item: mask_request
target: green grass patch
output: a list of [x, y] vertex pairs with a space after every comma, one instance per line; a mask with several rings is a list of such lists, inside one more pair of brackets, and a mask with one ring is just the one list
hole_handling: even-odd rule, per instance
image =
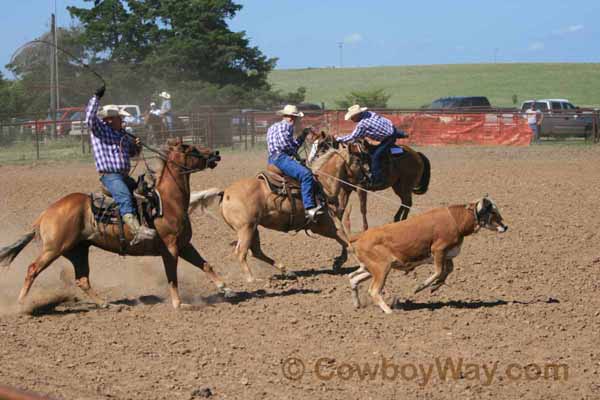
[[488, 97], [493, 106], [504, 107], [513, 107], [512, 98], [516, 93], [519, 105], [522, 101], [533, 98], [566, 98], [580, 106], [600, 105], [600, 92], [596, 89], [600, 84], [600, 63], [516, 63], [514, 64], [472, 64], [374, 67], [366, 68], [338, 68], [275, 70], [270, 75], [269, 79], [274, 88], [287, 92], [302, 86], [307, 88], [307, 101], [315, 103], [325, 102], [326, 108], [336, 109], [335, 101], [341, 99], [350, 92], [383, 88], [391, 96], [387, 107], [396, 108], [417, 108], [438, 98], [448, 96], [467, 96], [482, 95]]
[[61, 138], [61, 139], [41, 141], [39, 144], [39, 159], [35, 141], [31, 140], [16, 141], [9, 145], [0, 147], [0, 164], [28, 164], [33, 162], [91, 160], [92, 156], [89, 153], [89, 147], [86, 141], [85, 148], [86, 153], [83, 153], [81, 139], [79, 138]]

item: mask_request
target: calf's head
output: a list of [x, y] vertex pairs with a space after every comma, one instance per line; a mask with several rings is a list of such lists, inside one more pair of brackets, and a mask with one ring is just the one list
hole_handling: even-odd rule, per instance
[[479, 227], [495, 230], [500, 233], [504, 233], [508, 230], [508, 226], [503, 223], [503, 219], [497, 206], [493, 200], [486, 195], [486, 196], [477, 202], [475, 206], [475, 215]]

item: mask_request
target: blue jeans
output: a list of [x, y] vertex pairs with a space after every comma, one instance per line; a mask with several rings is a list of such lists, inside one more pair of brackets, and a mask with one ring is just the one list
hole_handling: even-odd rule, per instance
[[313, 197], [314, 183], [312, 172], [308, 168], [304, 166], [287, 154], [280, 154], [269, 158], [268, 162], [276, 166], [286, 175], [299, 181], [301, 186], [301, 192], [303, 204], [305, 209], [314, 208], [316, 204]]
[[135, 209], [130, 189], [130, 185], [135, 182], [131, 178], [117, 173], [107, 173], [102, 175], [100, 179], [102, 183], [110, 192], [114, 200], [119, 207], [121, 217], [126, 214], [135, 214]]
[[394, 134], [389, 137], [385, 139], [378, 145], [370, 151], [371, 159], [371, 171], [372, 181], [377, 183], [381, 183], [384, 181], [383, 166], [383, 158], [385, 154], [389, 152], [390, 147], [394, 144], [397, 138], [396, 134]]
[[539, 129], [537, 123], [530, 123], [529, 125], [533, 133], [533, 136], [532, 141], [537, 142], [539, 139]]
[[166, 124], [168, 130], [171, 131], [173, 130], [173, 117], [171, 113], [166, 113], [165, 115], [164, 113], [164, 117]]

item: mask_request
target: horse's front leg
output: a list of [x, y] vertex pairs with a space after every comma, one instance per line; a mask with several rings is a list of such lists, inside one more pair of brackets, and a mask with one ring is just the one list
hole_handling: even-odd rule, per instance
[[180, 251], [180, 257], [194, 266], [199, 268], [207, 274], [209, 278], [217, 287], [220, 293], [224, 294], [226, 297], [233, 294], [231, 290], [225, 284], [221, 279], [214, 271], [212, 267], [199, 253], [191, 243], [190, 243]]
[[363, 190], [357, 190], [357, 192], [359, 199], [360, 205], [360, 209], [362, 217], [363, 227], [363, 231], [364, 231], [368, 230], [367, 211], [367, 192]]
[[343, 216], [345, 210], [348, 204], [351, 191], [341, 189], [338, 195], [338, 206], [336, 210], [336, 216], [341, 220]]
[[169, 288], [172, 304], [175, 309], [179, 308], [181, 304], [181, 300], [179, 294], [178, 287], [177, 270], [177, 266], [178, 262], [179, 252], [176, 246], [169, 246], [162, 254], [163, 261], [166, 275], [169, 286]]

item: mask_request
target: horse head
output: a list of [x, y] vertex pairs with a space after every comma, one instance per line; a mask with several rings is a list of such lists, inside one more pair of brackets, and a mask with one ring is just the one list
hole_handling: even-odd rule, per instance
[[307, 160], [310, 165], [313, 161], [327, 152], [331, 149], [339, 149], [339, 143], [333, 135], [330, 135], [323, 131], [321, 132], [317, 134], [313, 133], [312, 137], [313, 137], [310, 154], [308, 160]]
[[214, 151], [209, 148], [197, 145], [192, 145], [184, 144], [181, 138], [167, 140], [168, 152], [168, 161], [177, 165], [184, 170], [181, 172], [193, 172], [205, 169], [207, 167], [212, 169], [216, 167], [221, 158], [219, 151]]

